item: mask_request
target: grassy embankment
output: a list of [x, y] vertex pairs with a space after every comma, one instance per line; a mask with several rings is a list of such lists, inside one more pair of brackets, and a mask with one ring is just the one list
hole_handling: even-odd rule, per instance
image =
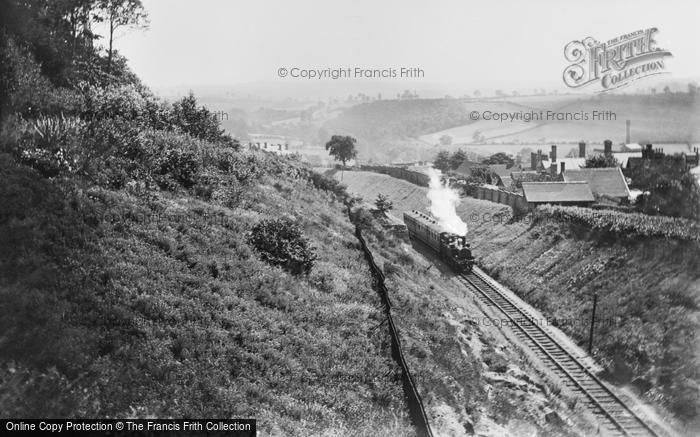
[[[236, 200], [214, 201], [184, 189], [136, 191], [88, 186], [70, 178], [45, 179], [29, 167], [19, 166], [7, 155], [0, 155], [0, 332], [0, 410], [5, 417], [256, 417], [263, 432], [290, 435], [333, 433], [359, 435], [411, 435], [414, 429], [407, 421], [398, 370], [391, 360], [378, 297], [371, 287], [369, 274], [341, 202], [332, 194], [314, 188], [306, 168], [292, 161], [240, 152], [242, 161], [259, 172], [241, 188]], [[309, 276], [296, 276], [261, 262], [246, 241], [246, 232], [263, 217], [286, 216], [300, 224], [319, 255]]]

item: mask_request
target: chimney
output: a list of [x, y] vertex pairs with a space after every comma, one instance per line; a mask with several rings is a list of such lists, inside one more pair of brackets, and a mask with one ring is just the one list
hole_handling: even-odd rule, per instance
[[579, 143], [579, 158], [586, 158], [586, 143], [582, 141], [580, 142]]
[[562, 161], [560, 164], [560, 173], [563, 175], [565, 171], [565, 162]]
[[552, 145], [551, 147], [551, 151], [550, 155], [552, 162], [556, 162], [557, 158], [557, 147], [556, 145]]
[[531, 152], [531, 164], [530, 168], [531, 170], [535, 170], [537, 163], [537, 154], [536, 154], [533, 152]]
[[626, 144], [630, 144], [631, 142], [631, 120], [626, 120]]
[[612, 141], [610, 140], [604, 140], [604, 153], [606, 156], [611, 154], [612, 152]]
[[643, 152], [643, 158], [647, 159], [651, 159], [653, 156], [653, 145], [651, 144], [646, 144], [646, 148]]

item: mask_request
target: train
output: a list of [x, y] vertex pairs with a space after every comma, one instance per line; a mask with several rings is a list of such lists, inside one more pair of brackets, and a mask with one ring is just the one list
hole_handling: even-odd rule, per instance
[[437, 221], [429, 215], [416, 210], [408, 212], [404, 212], [403, 218], [411, 239], [415, 239], [419, 241], [433, 249], [445, 263], [455, 270], [461, 273], [467, 273], [471, 272], [475, 263], [475, 258], [472, 253], [470, 245], [467, 241], [466, 236], [460, 236], [456, 234], [442, 231]]

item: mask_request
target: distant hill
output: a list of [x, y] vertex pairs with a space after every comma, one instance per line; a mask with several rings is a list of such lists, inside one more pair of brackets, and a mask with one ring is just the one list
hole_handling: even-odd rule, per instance
[[[470, 111], [492, 109], [498, 111], [520, 111], [520, 107], [509, 102], [478, 101], [470, 99], [416, 99], [414, 100], [386, 100], [369, 102], [345, 109], [335, 118], [327, 121], [323, 126], [323, 130], [336, 134], [351, 135], [357, 137], [361, 153], [363, 144], [368, 148], [361, 159], [383, 159], [394, 160], [409, 155], [422, 156], [422, 151], [429, 150], [425, 146], [435, 146], [439, 141], [439, 137], [427, 139], [421, 135], [461, 126], [469, 126], [474, 123], [470, 118]], [[429, 155], [434, 154], [430, 150]], [[410, 150], [406, 149], [409, 144]]]
[[632, 142], [697, 142], [700, 138], [700, 126], [696, 121], [700, 112], [700, 104], [696, 96], [685, 93], [650, 95], [614, 95], [600, 94], [592, 97], [564, 96], [558, 99], [539, 99], [535, 97], [513, 98], [509, 103], [522, 106], [521, 110], [525, 112], [553, 111], [560, 113], [584, 113], [592, 117], [593, 111], [611, 111], [612, 115], [609, 119], [580, 121], [576, 120], [562, 121], [555, 120], [511, 121], [492, 121], [481, 120], [420, 136], [423, 141], [432, 142], [444, 135], [452, 135], [454, 144], [473, 143], [474, 132], [478, 130], [484, 137], [484, 141], [500, 143], [561, 142], [575, 142], [583, 139], [589, 142], [599, 142], [606, 138], [618, 142], [624, 141], [626, 133], [625, 121], [629, 119], [632, 123], [631, 136]]

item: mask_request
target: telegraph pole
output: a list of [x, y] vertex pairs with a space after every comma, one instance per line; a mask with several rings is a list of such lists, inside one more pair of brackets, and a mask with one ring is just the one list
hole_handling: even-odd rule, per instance
[[594, 292], [592, 313], [590, 329], [588, 346], [588, 350], [589, 356], [592, 352], [593, 340], [594, 334], [595, 316], [597, 304], [597, 299], [598, 297], [597, 292]]

